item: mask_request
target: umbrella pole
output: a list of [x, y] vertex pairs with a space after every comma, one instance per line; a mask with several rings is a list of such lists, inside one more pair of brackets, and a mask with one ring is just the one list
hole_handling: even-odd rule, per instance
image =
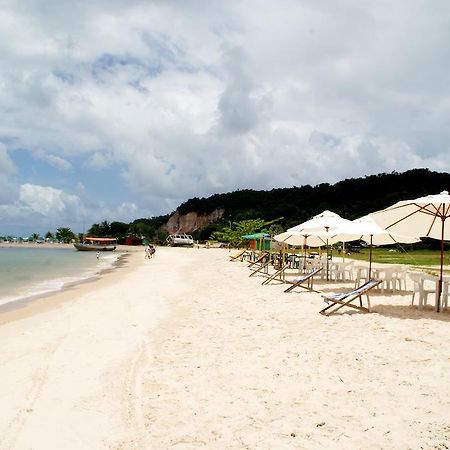
[[328, 238], [326, 244], [327, 249], [326, 256], [326, 265], [327, 277], [327, 281], [329, 281], [329, 264], [328, 251], [329, 253], [328, 248]]
[[306, 242], [307, 238], [305, 235], [304, 239], [303, 250], [303, 273], [307, 272], [306, 271]]
[[[444, 213], [442, 217], [441, 236], [441, 244], [440, 265], [440, 273], [438, 285], [438, 293], [437, 312], [441, 311], [440, 310], [442, 292], [443, 272], [444, 250], [444, 231], [445, 217]], [[444, 210], [444, 205], [443, 208]]]
[[368, 277], [369, 281], [371, 279], [371, 275], [372, 259], [372, 249], [373, 235], [370, 235], [369, 255], [369, 268]]

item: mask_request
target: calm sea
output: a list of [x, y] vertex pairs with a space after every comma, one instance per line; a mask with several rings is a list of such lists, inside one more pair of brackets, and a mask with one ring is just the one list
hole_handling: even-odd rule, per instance
[[73, 248], [54, 248], [40, 247], [34, 248], [8, 247], [0, 247], [0, 305], [36, 295], [40, 295], [57, 291], [69, 285], [94, 277], [102, 271], [112, 267], [120, 254], [113, 252], [102, 252], [99, 260], [96, 259], [96, 252], [80, 252]]

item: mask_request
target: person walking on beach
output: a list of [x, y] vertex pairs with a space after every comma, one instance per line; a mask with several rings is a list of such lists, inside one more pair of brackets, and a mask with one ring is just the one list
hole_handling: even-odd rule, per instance
[[151, 244], [148, 244], [145, 249], [145, 254], [144, 259], [149, 259], [151, 258], [150, 245]]
[[148, 246], [150, 247], [150, 258], [153, 258], [155, 254], [156, 249], [155, 248], [153, 245]]

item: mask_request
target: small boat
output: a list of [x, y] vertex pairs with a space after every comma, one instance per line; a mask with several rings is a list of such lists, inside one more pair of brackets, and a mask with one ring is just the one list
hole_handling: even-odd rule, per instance
[[172, 234], [167, 237], [166, 242], [171, 246], [192, 245], [194, 244], [193, 236], [182, 233], [184, 234]]
[[103, 238], [89, 237], [85, 237], [83, 242], [73, 244], [76, 249], [80, 251], [112, 251], [116, 249], [117, 243], [117, 239], [113, 238]]

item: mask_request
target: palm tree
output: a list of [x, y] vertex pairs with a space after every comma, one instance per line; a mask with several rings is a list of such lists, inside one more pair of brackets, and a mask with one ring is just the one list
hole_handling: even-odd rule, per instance
[[70, 243], [74, 238], [75, 240], [75, 236], [71, 229], [62, 227], [63, 228], [58, 228], [56, 232], [56, 238], [61, 241], [65, 243]]

